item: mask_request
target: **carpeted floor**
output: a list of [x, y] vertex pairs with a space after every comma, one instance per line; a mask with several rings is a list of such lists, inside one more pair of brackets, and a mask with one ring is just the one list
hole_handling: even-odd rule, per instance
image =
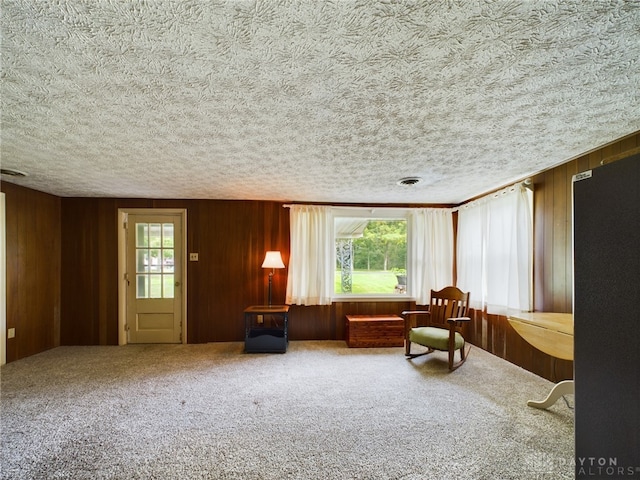
[[116, 347], [61, 347], [1, 367], [0, 460], [2, 479], [493, 479], [573, 479], [574, 452], [572, 395], [545, 411], [525, 406], [528, 399], [544, 399], [553, 384], [475, 347], [466, 364], [449, 374], [444, 352], [407, 361], [402, 348], [348, 349], [344, 342], [291, 341], [287, 354], [243, 354], [243, 343], [221, 343], [201, 345], [151, 345]]

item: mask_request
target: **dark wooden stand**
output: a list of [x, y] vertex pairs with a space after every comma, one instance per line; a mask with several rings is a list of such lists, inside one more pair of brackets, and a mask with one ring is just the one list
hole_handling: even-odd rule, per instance
[[244, 311], [245, 325], [245, 352], [250, 353], [286, 353], [288, 342], [288, 319], [289, 305], [278, 305], [270, 306], [260, 305], [247, 307]]

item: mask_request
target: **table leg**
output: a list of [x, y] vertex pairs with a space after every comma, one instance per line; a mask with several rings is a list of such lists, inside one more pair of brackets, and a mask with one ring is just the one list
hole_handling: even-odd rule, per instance
[[558, 383], [553, 387], [551, 391], [548, 395], [545, 400], [541, 401], [537, 401], [531, 400], [527, 402], [527, 405], [535, 408], [544, 409], [548, 408], [552, 405], [561, 397], [568, 394], [574, 394], [574, 380], [566, 380]]

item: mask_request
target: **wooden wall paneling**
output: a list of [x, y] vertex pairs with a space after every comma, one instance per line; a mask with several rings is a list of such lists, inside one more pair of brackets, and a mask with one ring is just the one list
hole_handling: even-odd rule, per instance
[[571, 311], [573, 294], [572, 289], [572, 225], [571, 198], [572, 178], [574, 174], [598, 167], [603, 162], [616, 161], [637, 152], [639, 143], [640, 133], [636, 133], [607, 146], [584, 155], [564, 164], [539, 174], [533, 178], [535, 186], [534, 200], [534, 305], [536, 310], [545, 311]]
[[[212, 322], [198, 321], [198, 319], [208, 319], [212, 315], [210, 285], [214, 278], [214, 269], [213, 260], [210, 250], [203, 247], [209, 244], [209, 237], [215, 234], [215, 227], [208, 215], [205, 201], [194, 201], [187, 208], [187, 243], [186, 247], [187, 263], [186, 267], [187, 275], [187, 343], [204, 343], [213, 337]], [[189, 253], [198, 253], [199, 258], [198, 262], [189, 260]], [[202, 228], [201, 225], [209, 225], [209, 228]], [[201, 279], [207, 279], [207, 282], [202, 282]]]
[[[20, 310], [19, 293], [21, 285], [21, 276], [20, 259], [24, 257], [27, 243], [20, 241], [18, 222], [20, 215], [18, 211], [19, 205], [23, 204], [24, 192], [10, 184], [2, 183], [0, 186], [5, 193], [6, 211], [5, 217], [6, 239], [6, 329], [15, 328], [20, 324]], [[6, 359], [7, 363], [18, 359], [17, 338], [7, 339], [6, 348]]]
[[496, 315], [492, 315], [492, 322], [494, 326], [491, 337], [492, 347], [492, 353], [500, 358], [504, 358], [506, 354], [506, 350], [507, 342], [506, 343], [508, 323], [506, 316]]
[[602, 150], [596, 150], [598, 151], [591, 152], [588, 156], [589, 169], [597, 168], [597, 167], [601, 165], [602, 159]]
[[340, 339], [331, 336], [332, 326], [334, 323], [335, 313], [332, 305], [306, 306], [292, 305], [290, 311], [289, 335], [290, 340], [333, 340]]
[[469, 309], [469, 315], [471, 320], [466, 332], [465, 339], [468, 342], [478, 347], [482, 348], [481, 331], [481, 311], [474, 309]]
[[61, 261], [61, 253], [60, 216], [61, 208], [60, 199], [49, 194], [37, 193], [34, 204], [36, 220], [34, 234], [34, 243], [33, 248], [37, 256], [35, 273], [37, 286], [35, 291], [41, 291], [45, 301], [37, 307], [37, 314], [41, 321], [36, 331], [32, 332], [34, 341], [29, 348], [30, 355], [59, 345], [60, 339], [60, 302], [61, 288], [60, 283]]
[[239, 222], [238, 213], [230, 209], [226, 209], [218, 202], [207, 200], [197, 200], [188, 208], [188, 234], [189, 252], [199, 253], [199, 260], [195, 262], [188, 262], [188, 297], [187, 301], [188, 329], [188, 342], [193, 343], [201, 343], [217, 341], [230, 341], [233, 334], [228, 332], [230, 326], [238, 323], [238, 314], [234, 312], [234, 307], [243, 300], [237, 298], [241, 293], [236, 285], [241, 284], [243, 276], [242, 246], [240, 244], [242, 233], [238, 233]]
[[118, 343], [118, 223], [117, 212], [120, 207], [140, 208], [151, 207], [151, 200], [133, 201], [97, 198], [63, 198], [62, 203], [62, 303], [61, 342], [65, 345], [114, 345]]
[[97, 280], [96, 273], [98, 266], [94, 252], [94, 246], [97, 239], [97, 234], [95, 227], [98, 222], [96, 208], [97, 200], [91, 199], [79, 199], [63, 198], [62, 203], [62, 232], [63, 237], [62, 246], [62, 312], [61, 341], [62, 345], [98, 345], [97, 328], [97, 322], [95, 316], [97, 305], [94, 288]]
[[[281, 203], [274, 202], [269, 207], [271, 221], [266, 226], [272, 231], [270, 242], [264, 246], [268, 249], [281, 251], [283, 261], [286, 268], [280, 271], [274, 281], [274, 302], [277, 297], [279, 302], [284, 303], [286, 298], [286, 291], [290, 253], [290, 210], [283, 207]], [[275, 236], [272, 233], [278, 232]]]
[[485, 314], [483, 317], [483, 340], [485, 348], [489, 353], [495, 354], [495, 348], [493, 342], [493, 335], [495, 327], [495, 315]]
[[27, 320], [23, 326], [23, 338], [19, 344], [24, 350], [18, 354], [21, 358], [55, 347], [59, 344], [58, 318], [60, 306], [60, 200], [56, 197], [40, 192], [28, 194], [30, 210], [23, 220], [22, 228], [27, 237], [27, 259], [24, 279], [28, 286], [22, 293]]
[[7, 340], [7, 363], [59, 346], [60, 339], [60, 198], [9, 183], [3, 182], [1, 186], [6, 199], [7, 281], [7, 328], [15, 328], [15, 337]]
[[[196, 336], [191, 336], [190, 341], [197, 343], [230, 340], [231, 335], [226, 333], [226, 327], [234, 322], [233, 307], [238, 302], [233, 296], [238, 294], [235, 284], [240, 279], [243, 271], [241, 257], [238, 249], [236, 225], [240, 220], [234, 217], [238, 215], [230, 210], [225, 218], [224, 212], [216, 202], [200, 201], [198, 205], [199, 217], [189, 222], [190, 235], [197, 239], [198, 246], [193, 250], [199, 254], [199, 261], [188, 264], [197, 268], [196, 275], [191, 275], [188, 287], [189, 305], [188, 304], [189, 330], [195, 329]], [[199, 305], [199, 314], [194, 315], [193, 305]], [[235, 268], [229, 268], [234, 262], [238, 262]], [[231, 314], [233, 318], [228, 318]]]
[[265, 252], [271, 250], [280, 251], [285, 268], [275, 270], [272, 280], [272, 304], [284, 304], [286, 297], [286, 288], [289, 258], [289, 209], [284, 209], [281, 203], [271, 202], [254, 202], [252, 206], [253, 220], [248, 226], [251, 240], [248, 251], [253, 257], [250, 266], [249, 277], [258, 281], [251, 284], [256, 287], [255, 291], [261, 300], [257, 303], [268, 304], [268, 278], [270, 270], [261, 268]]
[[639, 142], [640, 140], [640, 132], [630, 136], [620, 141], [621, 149], [621, 154], [630, 151], [634, 150], [640, 146]]
[[547, 235], [544, 215], [548, 185], [545, 179], [547, 174], [541, 174], [533, 178], [534, 186], [534, 260], [533, 266], [534, 282], [534, 293], [533, 297], [535, 310], [543, 311], [545, 307], [544, 301], [546, 297], [546, 276], [545, 276], [547, 261], [544, 253], [547, 247], [546, 242]]
[[566, 311], [566, 295], [567, 281], [565, 265], [566, 265], [566, 246], [569, 239], [567, 235], [567, 227], [569, 219], [567, 217], [568, 211], [566, 199], [567, 199], [567, 169], [566, 164], [555, 168], [553, 178], [553, 208], [552, 213], [554, 221], [553, 229], [552, 252], [552, 283], [553, 287], [552, 298], [551, 311], [556, 312]]
[[[268, 270], [262, 268], [262, 264], [266, 250], [272, 248], [271, 242], [266, 242], [267, 230], [271, 230], [266, 225], [272, 220], [266, 218], [266, 205], [258, 202], [240, 202], [232, 205], [236, 210], [234, 224], [237, 228], [233, 236], [234, 244], [238, 247], [226, 265], [226, 269], [232, 273], [236, 265], [240, 266], [239, 276], [233, 280], [234, 284], [228, 294], [234, 300], [233, 309], [227, 314], [235, 319], [233, 324], [226, 323], [230, 328], [226, 328], [225, 337], [229, 340], [235, 340], [244, 338], [244, 321], [243, 310], [250, 305], [263, 305], [268, 303], [267, 295], [268, 283]], [[273, 303], [285, 303], [278, 286], [283, 272], [279, 270], [274, 274], [273, 283]], [[274, 250], [277, 245], [273, 244]]]
[[[197, 200], [188, 207], [188, 237], [189, 251], [198, 252], [200, 256], [199, 262], [188, 262], [188, 340], [192, 343], [219, 341], [238, 341], [243, 338], [244, 322], [243, 310], [246, 306], [267, 303], [268, 271], [261, 267], [265, 250], [281, 250], [285, 267], [288, 262], [288, 211], [277, 202]], [[274, 303], [285, 303], [287, 268], [275, 272], [272, 296]]]
[[589, 156], [583, 156], [575, 160], [576, 165], [577, 165], [576, 169], [576, 173], [580, 173], [589, 170]]
[[548, 215], [553, 215], [554, 185], [554, 175], [552, 170], [544, 175], [545, 184], [544, 209], [545, 224], [543, 250], [544, 254], [542, 260], [544, 264], [543, 271], [543, 278], [542, 280], [544, 288], [543, 293], [543, 311], [553, 311], [553, 303], [554, 281], [553, 270], [554, 250], [555, 246], [554, 241], [554, 230], [555, 222], [553, 218], [551, 222], [548, 221]]
[[506, 330], [506, 336], [505, 340], [506, 344], [505, 359], [528, 370], [532, 369], [533, 359], [533, 347], [529, 344], [509, 325]]
[[564, 265], [561, 267], [565, 273], [565, 278], [563, 286], [564, 296], [562, 303], [562, 312], [571, 312], [573, 308], [573, 250], [572, 239], [573, 235], [572, 192], [573, 176], [579, 172], [577, 162], [573, 161], [566, 164], [566, 175], [567, 173], [564, 202], [565, 207], [564, 218], [564, 236], [565, 240], [564, 245]]
[[118, 344], [118, 242], [118, 232], [117, 201], [113, 199], [106, 199], [98, 203], [98, 217], [97, 242], [98, 256], [97, 286], [98, 308], [97, 316], [98, 326], [98, 345], [111, 345]]

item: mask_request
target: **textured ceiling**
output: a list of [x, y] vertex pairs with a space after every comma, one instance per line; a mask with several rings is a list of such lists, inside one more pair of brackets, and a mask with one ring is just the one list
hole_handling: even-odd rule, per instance
[[[246, 199], [347, 203], [458, 203], [560, 163], [640, 129], [640, 3], [636, 1], [384, 0], [239, 0], [235, 1], [157, 0], [2, 0], [2, 146], [1, 166], [29, 172], [29, 177], [5, 180], [61, 196]], [[423, 183], [401, 187], [395, 182], [406, 176], [422, 176]]]

